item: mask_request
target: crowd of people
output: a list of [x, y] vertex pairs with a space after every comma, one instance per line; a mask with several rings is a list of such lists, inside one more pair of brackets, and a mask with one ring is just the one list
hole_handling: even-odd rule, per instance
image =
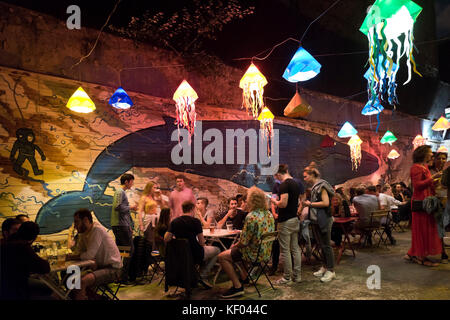
[[[81, 289], [74, 290], [73, 299], [88, 299], [98, 285], [119, 280], [132, 283], [137, 275], [133, 262], [135, 237], [132, 212], [137, 212], [138, 234], [152, 250], [158, 250], [164, 260], [167, 244], [174, 239], [188, 239], [194, 263], [199, 266], [199, 281], [202, 286], [209, 289], [213, 286], [208, 282], [212, 269], [218, 262], [231, 281], [232, 286], [221, 295], [226, 299], [244, 294], [244, 286], [249, 284], [249, 275], [243, 265], [249, 261], [271, 261], [269, 275], [276, 275], [280, 259], [283, 267], [281, 277], [276, 281], [276, 285], [287, 285], [302, 282], [302, 252], [300, 248], [301, 239], [312, 229], [312, 236], [322, 252], [323, 261], [320, 269], [312, 273], [323, 282], [329, 282], [336, 278], [333, 244], [338, 248], [342, 245], [343, 231], [332, 223], [336, 217], [357, 217], [351, 234], [367, 237], [366, 242], [372, 244], [371, 234], [363, 231], [371, 225], [371, 213], [378, 210], [391, 210], [391, 219], [398, 221], [407, 221], [411, 227], [411, 247], [403, 259], [427, 266], [437, 266], [436, 262], [427, 257], [441, 253], [441, 263], [448, 261], [443, 240], [445, 229], [448, 224], [448, 214], [446, 206], [448, 180], [450, 175], [445, 168], [447, 154], [440, 153], [433, 156], [430, 146], [421, 146], [414, 151], [411, 178], [412, 191], [403, 182], [381, 185], [359, 185], [346, 191], [342, 187], [334, 188], [320, 176], [319, 168], [313, 162], [303, 170], [304, 185], [300, 179], [292, 177], [286, 164], [280, 165], [273, 178], [275, 182], [270, 200], [264, 191], [255, 186], [248, 189], [247, 193], [228, 199], [228, 208], [222, 212], [215, 212], [209, 208], [209, 200], [205, 197], [196, 198], [192, 189], [186, 186], [184, 176], [180, 175], [175, 178], [175, 187], [168, 197], [162, 194], [158, 183], [150, 182], [146, 185], [138, 202], [130, 205], [127, 192], [134, 185], [134, 175], [124, 173], [120, 178], [121, 187], [115, 191], [111, 214], [111, 228], [114, 235], [114, 240], [102, 225], [94, 221], [90, 210], [81, 208], [74, 213], [74, 227], [78, 234], [68, 259], [94, 260], [96, 265], [91, 272], [84, 274], [81, 280]], [[31, 283], [29, 277], [31, 273], [47, 273], [50, 269], [48, 262], [37, 255], [30, 247], [39, 232], [39, 226], [22, 216], [5, 220], [2, 226], [2, 275], [1, 298], [29, 298], [47, 291], [32, 291], [40, 286]], [[222, 239], [226, 250], [216, 243], [207, 242], [202, 231], [212, 227], [220, 229], [228, 227], [241, 231], [238, 240]], [[391, 244], [396, 244], [389, 221], [380, 221]], [[260, 243], [261, 236], [276, 230], [279, 235], [273, 243]], [[130, 258], [121, 258], [118, 247], [130, 247]]]

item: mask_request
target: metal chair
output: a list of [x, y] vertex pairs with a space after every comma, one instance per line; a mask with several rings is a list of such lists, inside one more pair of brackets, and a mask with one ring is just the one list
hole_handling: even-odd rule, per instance
[[[117, 296], [118, 290], [122, 287], [124, 282], [123, 281], [122, 276], [118, 281], [118, 285], [115, 289], [115, 290], [109, 285], [111, 284], [105, 284], [98, 286], [96, 291], [99, 291], [101, 296], [106, 298], [109, 300], [120, 300]], [[122, 264], [125, 258], [129, 258], [131, 255], [131, 246], [118, 246], [118, 247], [122, 261]]]
[[[272, 249], [272, 243], [276, 240], [278, 235], [278, 231], [274, 231], [276, 232], [271, 232], [263, 234], [260, 239], [258, 247], [258, 251], [255, 260], [243, 260], [243, 266], [249, 276], [253, 272], [253, 270], [260, 270], [259, 275], [256, 271], [256, 276], [254, 280], [253, 277], [249, 277], [250, 282], [255, 288], [258, 293], [259, 297], [261, 297], [261, 294], [257, 286], [257, 282], [263, 273], [274, 291], [275, 289], [270, 280], [266, 271], [266, 268], [268, 268], [268, 263], [270, 260], [270, 256], [265, 260], [259, 261], [261, 257], [260, 258], [261, 250], [263, 244], [270, 246]], [[249, 264], [248, 268], [246, 264]]]
[[375, 239], [375, 235], [379, 237], [379, 240], [377, 246], [378, 248], [382, 241], [387, 247], [387, 242], [388, 238], [385, 230], [385, 226], [390, 226], [390, 210], [377, 210], [371, 212], [370, 218], [368, 226], [363, 228], [363, 234], [365, 235], [364, 246], [367, 244], [368, 239]]

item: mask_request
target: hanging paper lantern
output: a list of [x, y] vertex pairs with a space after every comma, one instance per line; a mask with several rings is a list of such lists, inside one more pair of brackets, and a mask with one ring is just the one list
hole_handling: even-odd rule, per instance
[[255, 120], [257, 118], [263, 105], [263, 94], [264, 90], [263, 88], [268, 82], [264, 76], [253, 63], [252, 63], [240, 81], [240, 88], [243, 89], [243, 107], [245, 107], [248, 113], [252, 115]]
[[273, 122], [274, 116], [270, 110], [266, 107], [264, 107], [264, 108], [261, 112], [257, 120], [260, 122], [260, 127], [263, 131], [265, 137], [267, 141], [268, 155], [270, 155], [270, 140], [273, 136]]
[[338, 134], [338, 137], [343, 138], [345, 138], [353, 136], [357, 134], [357, 130], [348, 122], [346, 122], [342, 127]]
[[394, 149], [392, 149], [388, 155], [387, 158], [391, 159], [395, 159], [399, 157], [401, 155]]
[[290, 62], [283, 74], [283, 78], [290, 82], [306, 81], [315, 77], [320, 73], [321, 65], [318, 61], [314, 58], [301, 46], [296, 52]]
[[82, 113], [89, 113], [95, 110], [96, 108], [94, 103], [87, 94], [82, 88], [83, 87], [79, 87], [70, 98], [68, 101], [66, 107], [75, 112]]
[[185, 79], [182, 82], [173, 95], [173, 99], [176, 103], [176, 123], [179, 129], [180, 125], [188, 130], [189, 134], [189, 138], [194, 133], [196, 118], [195, 104], [194, 103], [198, 98], [197, 94], [194, 90], [188, 83]]
[[398, 104], [396, 93], [396, 82], [395, 78], [398, 68], [397, 64], [393, 63], [392, 70], [389, 69], [389, 63], [387, 59], [383, 59], [383, 55], [379, 55], [377, 67], [377, 71], [375, 74], [379, 75], [379, 82], [375, 81], [374, 70], [371, 65], [364, 75], [368, 82], [368, 89], [370, 100], [368, 100], [373, 102], [375, 97], [379, 104], [378, 95], [384, 100], [385, 95], [388, 99], [387, 102], [391, 105]]
[[[360, 29], [361, 32], [367, 36], [369, 43], [369, 63], [372, 75], [368, 80], [369, 100], [374, 100], [374, 96], [378, 93], [386, 93], [388, 96], [388, 100], [391, 105], [397, 103], [395, 77], [400, 65], [400, 59], [406, 55], [408, 71], [408, 80], [403, 84], [407, 84], [411, 78], [411, 64], [413, 67], [414, 72], [421, 76], [416, 69], [416, 65], [413, 57], [413, 25], [422, 9], [419, 5], [409, 0], [376, 0], [370, 9]], [[395, 59], [397, 67], [393, 68]], [[399, 41], [403, 36], [403, 44]], [[394, 55], [394, 47], [396, 47], [396, 52]]]
[[448, 153], [448, 149], [444, 146], [442, 146], [438, 148], [437, 153]]
[[435, 124], [433, 125], [432, 130], [435, 131], [442, 131], [446, 130], [450, 128], [450, 123], [445, 117], [441, 116]]
[[413, 142], [414, 150], [418, 147], [424, 145], [425, 145], [425, 141], [427, 140], [420, 135], [418, 135], [414, 138]]
[[360, 164], [362, 156], [361, 151], [361, 147], [362, 141], [357, 134], [351, 137], [347, 144], [350, 146], [351, 159], [352, 163], [352, 170], [357, 170], [357, 169]]
[[114, 93], [111, 97], [109, 101], [109, 104], [118, 109], [129, 109], [133, 104], [132, 100], [130, 98], [126, 92], [122, 87], [119, 87]]
[[312, 112], [312, 108], [306, 100], [302, 97], [300, 95], [297, 91], [295, 94], [288, 104], [284, 110], [284, 115], [288, 117], [295, 118], [305, 118]]
[[389, 143], [391, 146], [396, 140], [397, 142], [397, 139], [394, 134], [390, 131], [388, 129], [380, 141], [382, 144]]
[[336, 145], [336, 143], [330, 136], [326, 135], [325, 135], [320, 145], [320, 147], [325, 148], [332, 147]]
[[370, 101], [366, 104], [361, 113], [364, 115], [368, 116], [369, 115], [373, 115], [381, 113], [384, 108], [381, 104], [378, 98], [377, 97], [373, 100], [375, 101]]

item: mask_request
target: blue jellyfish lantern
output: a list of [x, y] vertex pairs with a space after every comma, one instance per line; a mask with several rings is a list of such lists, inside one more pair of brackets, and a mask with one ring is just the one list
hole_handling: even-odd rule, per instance
[[321, 64], [315, 59], [301, 46], [296, 52], [291, 60], [284, 73], [283, 78], [290, 82], [306, 81], [313, 78], [319, 74], [321, 68]]
[[[364, 75], [368, 82], [368, 86], [369, 100], [374, 101], [377, 95], [381, 97], [385, 101], [391, 105], [398, 104], [398, 101], [396, 93], [396, 76], [398, 69], [397, 64], [393, 63], [389, 56], [384, 57], [380, 55], [377, 60], [377, 65], [376, 69], [371, 65]], [[387, 97], [387, 100], [384, 98]]]
[[366, 116], [373, 115], [381, 113], [384, 108], [381, 104], [379, 99], [376, 96], [375, 99], [368, 101], [364, 108], [363, 108], [361, 113]]
[[111, 97], [109, 101], [109, 104], [118, 109], [129, 109], [133, 104], [132, 100], [130, 98], [126, 92], [122, 87], [119, 87]]
[[357, 130], [347, 121], [342, 127], [338, 134], [338, 137], [343, 138], [351, 137], [357, 134]]

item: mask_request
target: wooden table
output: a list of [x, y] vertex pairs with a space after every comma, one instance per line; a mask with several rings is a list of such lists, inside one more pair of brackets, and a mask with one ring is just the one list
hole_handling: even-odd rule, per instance
[[71, 260], [69, 261], [65, 261], [64, 264], [55, 264], [51, 265], [50, 273], [46, 274], [31, 275], [40, 280], [52, 290], [57, 296], [63, 300], [68, 300], [70, 299], [69, 295], [72, 290], [67, 289], [65, 285], [68, 277], [72, 274], [68, 274], [63, 278], [60, 273], [67, 270], [69, 266], [77, 266], [83, 271], [92, 267], [96, 266], [95, 260]]
[[346, 217], [344, 218], [340, 217], [336, 217], [338, 218], [334, 218], [334, 224], [335, 224], [339, 225], [342, 230], [344, 235], [344, 239], [341, 244], [341, 245], [336, 262], [336, 264], [339, 264], [341, 258], [343, 253], [346, 248], [347, 244], [348, 245], [352, 252], [354, 257], [356, 256], [349, 237], [349, 224], [359, 219], [355, 217]]

